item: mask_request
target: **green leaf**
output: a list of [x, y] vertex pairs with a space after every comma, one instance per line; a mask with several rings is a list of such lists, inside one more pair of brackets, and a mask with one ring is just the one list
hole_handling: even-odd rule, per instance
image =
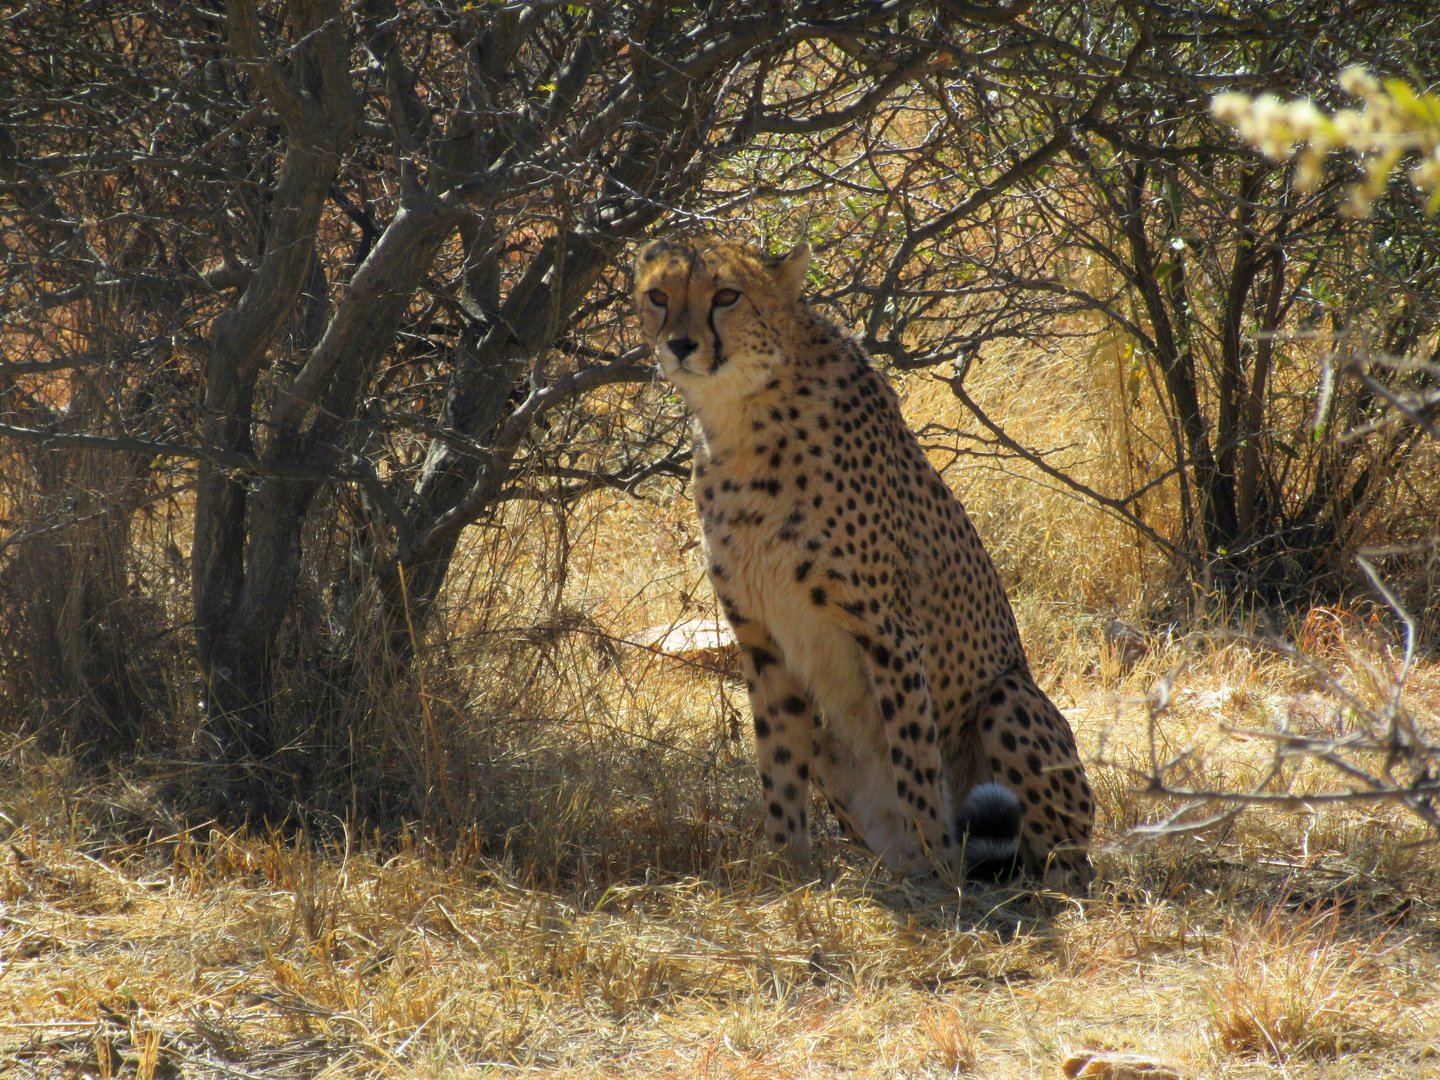
[[1425, 118], [1426, 111], [1411, 86], [1403, 80], [1391, 78], [1384, 81], [1383, 85], [1387, 93], [1397, 105], [1413, 115]]

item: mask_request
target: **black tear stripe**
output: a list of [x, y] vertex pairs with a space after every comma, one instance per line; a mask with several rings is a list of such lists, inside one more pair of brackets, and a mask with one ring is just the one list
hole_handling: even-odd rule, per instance
[[713, 303], [707, 314], [707, 323], [714, 345], [715, 361], [711, 369], [711, 374], [717, 372], [728, 360], [728, 356], [724, 353], [719, 336], [714, 323], [714, 308]]

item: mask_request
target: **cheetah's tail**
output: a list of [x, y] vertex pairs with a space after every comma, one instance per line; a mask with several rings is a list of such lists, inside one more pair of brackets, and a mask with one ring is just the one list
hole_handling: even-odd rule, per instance
[[957, 832], [963, 845], [966, 876], [978, 879], [984, 878], [998, 880], [1009, 876], [1015, 866], [1018, 853], [1023, 808], [1019, 798], [1013, 790], [999, 783], [989, 782], [972, 787], [957, 817]]

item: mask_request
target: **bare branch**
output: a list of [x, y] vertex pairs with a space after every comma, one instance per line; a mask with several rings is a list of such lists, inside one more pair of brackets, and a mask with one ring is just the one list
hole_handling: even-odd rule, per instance
[[396, 561], [404, 563], [431, 552], [482, 514], [493, 497], [516, 449], [536, 420], [553, 408], [598, 387], [623, 382], [645, 382], [656, 378], [656, 369], [636, 363], [644, 351], [635, 348], [613, 363], [585, 368], [532, 391], [506, 422], [491, 447], [487, 459], [469, 492], [448, 512], [398, 551]]
[[1194, 557], [1178, 548], [1149, 526], [1130, 509], [1129, 505], [1154, 486], [1154, 482], [1121, 499], [1105, 496], [1046, 462], [1042, 456], [1017, 442], [979, 407], [964, 389], [963, 374], [947, 377], [936, 374], [935, 378], [949, 385], [952, 392], [976, 418], [1001, 444], [1048, 476], [1119, 518], [1173, 556], [1193, 563]]

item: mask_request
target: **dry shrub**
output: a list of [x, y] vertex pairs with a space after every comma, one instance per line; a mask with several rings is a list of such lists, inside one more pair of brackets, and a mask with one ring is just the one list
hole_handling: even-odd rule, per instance
[[5, 543], [0, 548], [0, 681], [3, 704], [0, 727], [37, 736], [51, 750], [77, 753], [92, 761], [162, 743], [192, 709], [185, 706], [188, 689], [182, 658], [186, 645], [185, 618], [173, 604], [187, 583], [175, 538], [183, 516], [173, 488], [131, 456], [88, 450], [37, 449], [11, 445], [0, 456], [0, 484], [4, 487]]
[[[627, 635], [664, 615], [679, 578], [690, 574], [688, 552], [667, 570], [662, 553], [669, 527], [663, 520], [644, 525], [633, 501], [597, 495], [564, 514], [544, 504], [516, 503], [458, 555], [443, 609], [415, 675], [408, 724], [392, 711], [384, 732], [394, 746], [409, 738], [407, 773], [413, 784], [430, 776], [429, 790], [411, 789], [410, 806], [429, 805], [429, 818], [476, 830], [487, 850], [533, 881], [578, 881], [583, 892], [652, 873], [661, 865], [669, 872], [727, 876], [726, 864], [751, 856], [753, 840], [744, 822], [753, 811], [747, 749], [737, 734], [737, 689], [718, 675], [666, 664], [625, 641]], [[442, 763], [450, 796], [439, 790]], [[426, 770], [426, 739], [435, 743]]]
[[1231, 927], [1222, 961], [1217, 964], [1216, 984], [1208, 994], [1213, 1030], [1220, 1043], [1231, 1053], [1258, 1056], [1277, 1061], [1333, 1058], [1349, 1052], [1381, 1046], [1396, 1039], [1399, 1001], [1385, 974], [1385, 959], [1392, 949], [1379, 934], [1368, 939], [1344, 937], [1339, 909], [1306, 915], [1290, 915], [1277, 906], [1259, 918]]

